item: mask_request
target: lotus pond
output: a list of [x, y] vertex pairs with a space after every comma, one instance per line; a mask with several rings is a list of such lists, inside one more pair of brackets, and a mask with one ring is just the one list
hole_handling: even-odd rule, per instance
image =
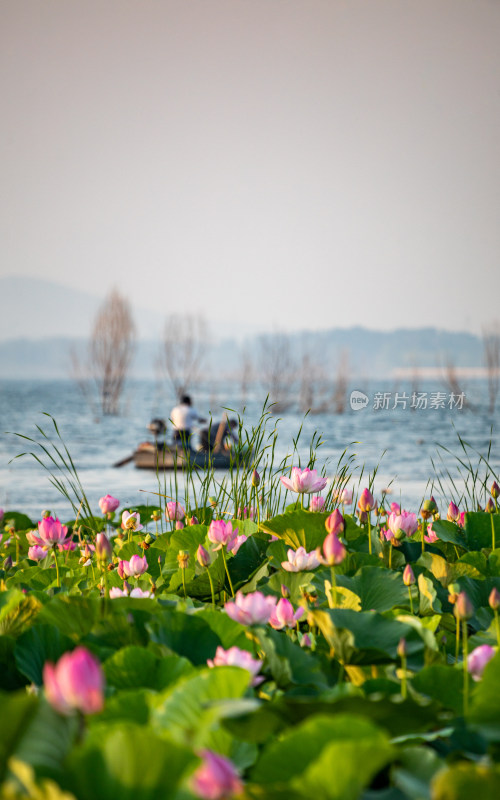
[[498, 478], [489, 467], [480, 479], [483, 505], [456, 497], [440, 509], [429, 495], [419, 508], [405, 510], [386, 493], [373, 496], [373, 477], [353, 496], [347, 459], [341, 459], [330, 477], [317, 470], [313, 445], [309, 464], [284, 469], [272, 463], [257, 434], [252, 465], [235, 467], [222, 484], [208, 474], [179, 496], [180, 476], [176, 475], [142, 506], [127, 509], [104, 491], [98, 509], [90, 506], [70, 456], [61, 443], [42, 439], [40, 460], [74, 508], [74, 519], [58, 521], [49, 510], [32, 520], [20, 510], [3, 510], [0, 549], [0, 679], [2, 718], [0, 729], [1, 798], [48, 800], [149, 800], [234, 797], [279, 800], [395, 800], [497, 798], [500, 794], [500, 670], [498, 609], [500, 605], [500, 526]]

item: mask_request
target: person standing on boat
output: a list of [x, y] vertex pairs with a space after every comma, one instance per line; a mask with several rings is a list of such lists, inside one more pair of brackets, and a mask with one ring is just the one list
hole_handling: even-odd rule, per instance
[[193, 425], [197, 422], [206, 422], [205, 418], [201, 417], [192, 405], [191, 397], [188, 395], [183, 395], [180, 400], [180, 403], [173, 408], [170, 414], [170, 418], [173, 428], [173, 438], [174, 444], [181, 443], [187, 447], [190, 446], [189, 441], [192, 431]]

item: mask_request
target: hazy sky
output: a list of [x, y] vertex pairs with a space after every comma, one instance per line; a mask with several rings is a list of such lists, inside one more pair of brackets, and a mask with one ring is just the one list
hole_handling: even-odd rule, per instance
[[481, 324], [500, 317], [500, 0], [2, 0], [0, 24], [1, 136], [1, 273], [43, 277], [103, 295], [116, 284], [133, 303], [160, 311], [204, 309], [216, 330], [218, 317], [264, 328], [326, 328], [359, 324], [377, 328], [429, 325], [480, 332]]

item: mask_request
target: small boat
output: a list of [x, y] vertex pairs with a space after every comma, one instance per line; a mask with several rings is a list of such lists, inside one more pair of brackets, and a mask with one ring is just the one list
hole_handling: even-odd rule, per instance
[[145, 469], [166, 470], [185, 467], [207, 469], [227, 469], [238, 462], [238, 454], [224, 451], [214, 452], [198, 451], [187, 448], [168, 446], [162, 447], [150, 442], [142, 442], [132, 456], [136, 468]]
[[142, 442], [131, 455], [114, 464], [113, 467], [120, 467], [132, 461], [137, 469], [165, 470], [182, 469], [187, 467], [197, 469], [227, 469], [247, 461], [251, 456], [251, 451], [246, 452], [236, 447], [229, 447], [222, 442], [222, 433], [225, 428], [225, 422], [224, 417], [218, 429], [213, 448], [196, 450], [189, 447], [184, 447], [180, 444], [168, 444], [160, 438], [165, 435], [166, 427], [163, 420], [155, 419], [148, 425], [148, 429], [155, 435], [155, 442], [148, 441]]

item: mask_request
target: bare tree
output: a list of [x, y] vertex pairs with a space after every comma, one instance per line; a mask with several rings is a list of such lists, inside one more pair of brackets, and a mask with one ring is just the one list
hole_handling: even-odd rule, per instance
[[493, 414], [499, 389], [500, 373], [500, 322], [495, 322], [494, 324], [484, 329], [482, 334], [483, 342], [484, 359], [487, 372], [489, 403], [489, 412]]
[[87, 350], [86, 356], [83, 362], [74, 350], [72, 354], [73, 373], [83, 392], [92, 404], [94, 394], [92, 385], [97, 392], [97, 401], [101, 411], [105, 415], [118, 414], [121, 397], [133, 355], [135, 340], [135, 328], [129, 302], [116, 291], [112, 290], [97, 313]]
[[344, 413], [347, 403], [347, 393], [349, 377], [349, 355], [347, 350], [343, 350], [340, 354], [337, 370], [333, 397], [334, 411], [338, 414]]
[[240, 350], [240, 364], [239, 371], [241, 400], [242, 404], [245, 404], [248, 392], [249, 386], [254, 380], [254, 364], [248, 347], [245, 343]]
[[290, 406], [296, 369], [295, 361], [292, 355], [289, 335], [283, 333], [276, 333], [260, 335], [258, 343], [258, 366], [260, 382], [269, 397], [269, 401], [273, 406], [273, 410], [279, 413]]
[[201, 316], [190, 314], [172, 314], [165, 322], [164, 334], [159, 361], [159, 367], [171, 382], [177, 397], [185, 394], [191, 384], [199, 380], [201, 368], [208, 349], [208, 329], [205, 319]]

